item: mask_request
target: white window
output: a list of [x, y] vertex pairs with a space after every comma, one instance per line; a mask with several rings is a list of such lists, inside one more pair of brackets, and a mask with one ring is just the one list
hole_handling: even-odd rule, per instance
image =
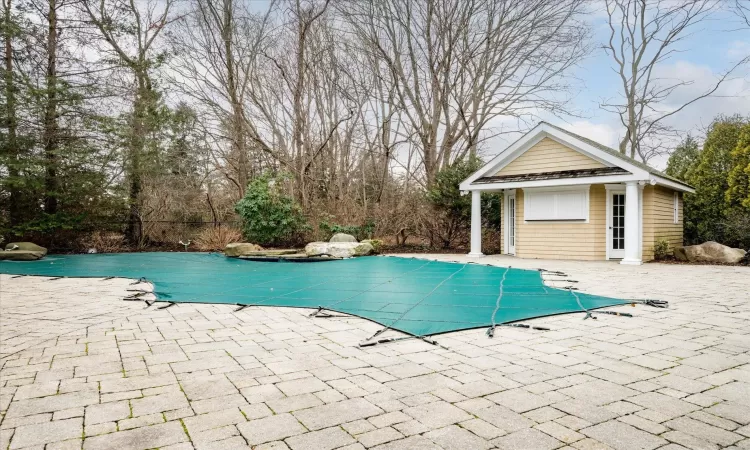
[[673, 222], [674, 224], [678, 224], [679, 220], [679, 196], [678, 192], [674, 192], [673, 195]]
[[588, 221], [589, 215], [589, 186], [576, 186], [572, 187], [524, 189], [524, 221]]

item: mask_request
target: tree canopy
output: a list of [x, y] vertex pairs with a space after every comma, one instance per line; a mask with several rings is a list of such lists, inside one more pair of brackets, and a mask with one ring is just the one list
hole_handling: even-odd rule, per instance
[[702, 147], [691, 137], [686, 138], [674, 151], [668, 161], [667, 174], [674, 176], [695, 187], [696, 193], [685, 197], [685, 240], [689, 243], [699, 243], [709, 240], [714, 240], [728, 245], [750, 248], [750, 201], [748, 201], [748, 182], [750, 178], [748, 140], [750, 136], [750, 119], [739, 116], [717, 117], [708, 129]]

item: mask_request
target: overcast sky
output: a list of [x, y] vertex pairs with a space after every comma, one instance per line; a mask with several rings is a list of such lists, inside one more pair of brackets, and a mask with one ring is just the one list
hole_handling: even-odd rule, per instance
[[[694, 81], [691, 86], [676, 92], [672, 100], [677, 103], [709, 89], [715, 83], [718, 76], [732, 66], [744, 56], [750, 54], [750, 29], [740, 29], [736, 17], [727, 12], [715, 13], [712, 19], [699, 25], [688, 38], [679, 44], [680, 52], [664, 63], [659, 72], [660, 77]], [[616, 116], [600, 109], [599, 105], [603, 99], [616, 97], [619, 92], [619, 75], [614, 72], [608, 56], [599, 48], [581, 65], [576, 74], [582, 85], [572, 104], [584, 116], [559, 118], [545, 116], [546, 120], [601, 143], [616, 148], [623, 129]], [[750, 115], [750, 67], [746, 66], [720, 88], [713, 97], [701, 100], [676, 115], [671, 123], [686, 132], [699, 136], [717, 114], [736, 114]], [[598, 45], [606, 40], [609, 32], [604, 11], [591, 16], [593, 37]], [[507, 144], [500, 140], [487, 147], [487, 154], [502, 150]], [[657, 166], [665, 166], [664, 158], [649, 162]]]

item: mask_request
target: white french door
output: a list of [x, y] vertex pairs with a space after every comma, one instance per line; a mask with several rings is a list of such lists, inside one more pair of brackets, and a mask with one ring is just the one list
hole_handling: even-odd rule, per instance
[[515, 247], [516, 241], [516, 197], [515, 192], [511, 194], [506, 194], [507, 201], [506, 202], [506, 215], [505, 213], [506, 221], [505, 225], [506, 245], [506, 253], [508, 254], [515, 255], [516, 251]]
[[620, 259], [625, 257], [625, 195], [624, 191], [608, 191], [608, 215], [607, 219], [608, 225], [607, 236], [609, 251], [609, 258], [614, 259]]

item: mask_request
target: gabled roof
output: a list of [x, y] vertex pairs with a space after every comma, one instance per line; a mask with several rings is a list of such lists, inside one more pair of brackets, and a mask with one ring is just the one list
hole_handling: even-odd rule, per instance
[[[500, 169], [519, 156], [543, 138], [548, 137], [560, 143], [596, 160], [609, 167], [619, 167], [629, 175], [611, 173], [591, 174], [587, 177], [582, 176], [576, 177], [582, 182], [587, 180], [593, 183], [600, 182], [618, 182], [635, 180], [646, 181], [667, 186], [676, 190], [688, 192], [694, 192], [693, 188], [685, 183], [645, 164], [627, 156], [614, 149], [546, 122], [540, 122], [538, 125], [506, 148], [479, 170], [460, 184], [460, 190], [472, 190], [471, 187], [481, 185], [486, 188], [490, 184], [497, 184], [497, 188], [503, 188], [502, 183], [507, 183], [512, 180], [503, 180], [493, 175]], [[560, 177], [554, 178], [550, 176], [546, 178], [534, 178], [535, 186], [542, 180], [552, 180], [566, 178], [565, 184], [575, 182], [566, 177]], [[514, 184], [519, 184], [518, 180], [513, 180]], [[495, 178], [492, 182], [487, 178]]]
[[554, 125], [547, 122], [541, 122], [573, 137], [581, 140], [601, 150], [641, 168], [649, 172], [650, 173], [684, 185], [690, 187], [682, 181], [654, 168], [644, 163], [630, 157], [613, 148], [608, 147], [589, 139]]

